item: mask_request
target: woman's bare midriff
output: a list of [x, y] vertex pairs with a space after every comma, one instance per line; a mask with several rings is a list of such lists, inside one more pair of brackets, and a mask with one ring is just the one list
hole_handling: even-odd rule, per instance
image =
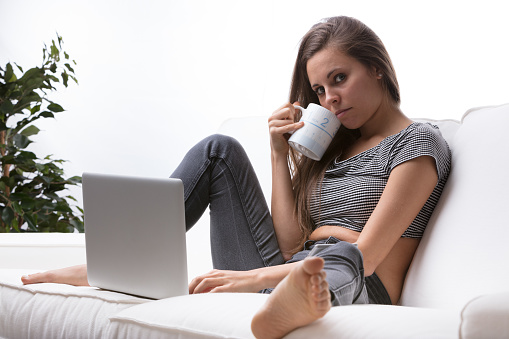
[[[393, 304], [397, 303], [400, 297], [405, 277], [415, 252], [419, 243], [419, 239], [404, 238], [400, 238], [382, 263], [376, 268], [375, 272], [384, 285], [390, 297]], [[316, 241], [326, 239], [332, 236], [340, 240], [352, 243], [356, 242], [361, 232], [354, 231], [338, 226], [322, 226], [314, 231], [308, 239]]]

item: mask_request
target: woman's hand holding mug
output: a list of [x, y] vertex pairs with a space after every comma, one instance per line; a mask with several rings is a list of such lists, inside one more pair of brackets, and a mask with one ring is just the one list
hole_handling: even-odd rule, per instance
[[293, 132], [304, 126], [304, 122], [301, 121], [296, 123], [294, 122], [296, 113], [296, 109], [294, 105], [299, 105], [298, 101], [293, 105], [289, 103], [282, 106], [273, 113], [268, 119], [270, 138], [272, 152], [279, 153], [286, 157], [289, 150], [288, 140]]

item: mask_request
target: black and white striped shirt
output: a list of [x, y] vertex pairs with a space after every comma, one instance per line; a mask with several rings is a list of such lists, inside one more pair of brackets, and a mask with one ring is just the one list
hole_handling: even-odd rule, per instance
[[310, 200], [310, 213], [316, 228], [326, 225], [341, 226], [351, 230], [361, 232], [382, 195], [391, 171], [398, 165], [409, 160], [422, 156], [430, 156], [435, 159], [438, 175], [438, 182], [430, 197], [418, 215], [407, 229], [402, 236], [409, 238], [421, 238], [428, 221], [440, 197], [451, 167], [451, 153], [437, 126], [426, 123], [414, 122], [403, 130], [382, 140], [378, 145], [343, 161], [336, 159], [327, 169], [322, 183], [315, 191]]

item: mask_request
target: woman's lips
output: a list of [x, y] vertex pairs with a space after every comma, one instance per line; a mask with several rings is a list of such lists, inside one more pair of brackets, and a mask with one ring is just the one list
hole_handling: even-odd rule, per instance
[[335, 114], [338, 119], [343, 116], [346, 112], [350, 110], [352, 108], [346, 108], [348, 109], [344, 109], [336, 111]]

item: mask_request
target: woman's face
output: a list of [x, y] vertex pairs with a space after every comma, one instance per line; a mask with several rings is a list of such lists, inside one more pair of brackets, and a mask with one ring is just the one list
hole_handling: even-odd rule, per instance
[[334, 48], [330, 47], [317, 52], [307, 63], [307, 73], [312, 88], [318, 96], [321, 105], [333, 112], [345, 127], [351, 129], [359, 128], [372, 118], [381, 106], [384, 96], [384, 92], [380, 83], [381, 76], [377, 75], [376, 70], [368, 68], [355, 59], [346, 55]]

